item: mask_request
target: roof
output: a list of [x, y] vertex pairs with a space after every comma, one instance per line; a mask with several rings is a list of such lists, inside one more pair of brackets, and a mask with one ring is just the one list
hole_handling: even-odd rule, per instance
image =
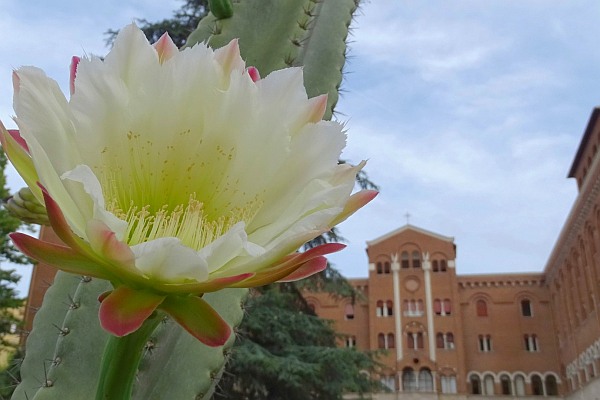
[[571, 166], [568, 176], [570, 178], [575, 177], [575, 173], [578, 167], [584, 152], [590, 139], [592, 135], [594, 126], [596, 125], [600, 116], [600, 107], [595, 107], [592, 112], [583, 136]]
[[402, 227], [381, 236], [375, 239], [366, 242], [367, 246], [375, 245], [380, 243], [386, 240], [403, 232], [410, 230], [445, 241], [452, 243], [454, 243], [454, 237], [450, 237], [441, 235], [409, 224], [407, 224]]

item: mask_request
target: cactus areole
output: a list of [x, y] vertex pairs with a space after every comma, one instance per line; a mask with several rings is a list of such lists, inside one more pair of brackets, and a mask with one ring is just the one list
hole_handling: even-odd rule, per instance
[[65, 245], [47, 243], [18, 232], [10, 236], [26, 255], [68, 272], [110, 280], [114, 289], [102, 295], [99, 315], [102, 327], [117, 337], [135, 332], [157, 309], [167, 313], [200, 341], [211, 346], [223, 345], [231, 330], [201, 295], [227, 287], [252, 287], [278, 281], [291, 281], [311, 275], [327, 266], [324, 255], [344, 248], [342, 244], [329, 243], [298, 254], [299, 246], [328, 230], [371, 200], [377, 194], [369, 190], [351, 194], [356, 175], [364, 165], [340, 165], [337, 161], [345, 144], [345, 134], [340, 123], [322, 120], [327, 97], [307, 98], [300, 67], [278, 70], [261, 79], [256, 68], [246, 68], [235, 40], [215, 51], [201, 44], [179, 51], [167, 34], [152, 46], [134, 24], [123, 28], [106, 58], [72, 59], [69, 101], [62, 94], [56, 82], [35, 67], [23, 67], [13, 72], [14, 105], [19, 132], [0, 127], [3, 148], [38, 200], [45, 205], [50, 223]]

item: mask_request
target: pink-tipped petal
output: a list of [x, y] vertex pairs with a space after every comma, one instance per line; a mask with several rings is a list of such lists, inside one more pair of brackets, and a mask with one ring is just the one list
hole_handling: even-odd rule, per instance
[[137, 330], [143, 323], [163, 301], [165, 297], [150, 292], [134, 290], [126, 286], [120, 286], [114, 290], [102, 300], [99, 312], [99, 317], [101, 325], [105, 330], [114, 335], [121, 337]]
[[247, 72], [249, 76], [252, 80], [254, 82], [256, 82], [260, 80], [260, 74], [257, 68], [252, 66], [247, 68]]
[[56, 244], [45, 242], [22, 233], [17, 232], [9, 235], [16, 247], [26, 255], [39, 261], [67, 272], [106, 279], [110, 277], [100, 266], [91, 260], [67, 247], [61, 246]]
[[214, 54], [215, 56], [215, 60], [220, 63], [227, 77], [235, 68], [243, 72], [245, 68], [245, 64], [241, 57], [239, 48], [238, 39], [233, 39], [226, 45], [216, 50]]
[[217, 291], [231, 286], [244, 281], [254, 276], [254, 273], [244, 273], [238, 275], [214, 279], [205, 282], [195, 283], [162, 284], [154, 284], [155, 289], [162, 292], [176, 294], [176, 293], [185, 294], [194, 293], [199, 294]]
[[71, 96], [74, 94], [75, 90], [75, 81], [77, 72], [77, 68], [79, 63], [81, 60], [81, 58], [77, 56], [73, 56], [71, 61], [70, 70], [70, 92]]
[[177, 47], [166, 31], [154, 45], [153, 45], [158, 54], [160, 64], [162, 64], [166, 61], [173, 57], [179, 51]]
[[337, 243], [327, 243], [313, 248], [301, 253], [297, 253], [284, 258], [281, 262], [261, 271], [257, 272], [255, 276], [237, 284], [229, 285], [232, 287], [254, 287], [261, 286], [278, 281], [287, 277], [299, 268], [305, 263], [313, 259], [342, 250], [347, 246]]
[[358, 210], [375, 198], [380, 192], [373, 190], [364, 190], [354, 194], [348, 199], [342, 212], [332, 221], [331, 226], [334, 226], [342, 222]]
[[282, 279], [278, 280], [278, 282], [290, 282], [300, 280], [322, 271], [327, 267], [327, 259], [322, 256], [313, 259], [308, 261], [303, 264], [289, 275]]
[[26, 151], [29, 152], [29, 149], [27, 144], [20, 134], [19, 130], [7, 130], [10, 135], [15, 141], [17, 143]]
[[38, 184], [41, 189], [46, 209], [50, 223], [54, 231], [57, 235], [66, 245], [79, 252], [84, 253], [90, 253], [91, 249], [77, 236], [73, 233], [58, 205], [41, 184]]
[[310, 111], [307, 117], [308, 122], [316, 123], [322, 120], [323, 116], [325, 113], [327, 105], [328, 96], [325, 94], [312, 98], [309, 100], [311, 107]]
[[213, 347], [223, 345], [227, 341], [231, 334], [231, 328], [211, 306], [206, 301], [199, 297], [193, 296], [168, 296], [161, 305], [160, 308], [166, 312], [185, 329], [193, 336], [205, 344]]
[[92, 249], [103, 256], [124, 266], [131, 267], [135, 267], [135, 255], [129, 246], [125, 243], [117, 239], [115, 232], [111, 231], [107, 225], [103, 222], [98, 220], [92, 220], [88, 222], [86, 233]]

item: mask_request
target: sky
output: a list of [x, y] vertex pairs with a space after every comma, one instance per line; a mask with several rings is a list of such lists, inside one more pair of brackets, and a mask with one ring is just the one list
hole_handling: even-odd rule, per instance
[[[566, 177], [593, 107], [600, 105], [600, 47], [596, 44], [600, 34], [600, 3], [590, 0], [550, 1], [546, 0], [426, 1], [373, 0], [362, 5], [352, 25], [349, 55], [337, 117], [348, 128], [348, 144], [342, 157], [354, 163], [368, 158], [366, 172], [382, 191], [376, 199], [339, 227], [349, 247], [329, 258], [346, 277], [367, 276], [366, 243], [406, 224], [408, 215], [410, 224], [454, 239], [457, 246], [457, 270], [458, 274], [525, 272], [542, 271], [578, 191], [575, 181]], [[0, 121], [13, 128], [11, 70], [26, 64], [44, 69], [68, 93], [68, 67], [72, 55], [107, 53], [104, 31], [119, 28], [140, 17], [152, 21], [170, 17], [181, 3], [177, 1], [111, 0], [101, 2], [0, 0]], [[24, 277], [18, 289], [25, 295], [30, 268], [15, 267]], [[15, 191], [23, 185], [13, 170], [8, 172], [9, 184]]]

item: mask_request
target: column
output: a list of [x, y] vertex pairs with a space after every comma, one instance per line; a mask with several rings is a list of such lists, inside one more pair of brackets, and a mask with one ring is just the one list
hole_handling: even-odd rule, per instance
[[422, 267], [424, 272], [426, 299], [427, 325], [428, 339], [429, 345], [430, 359], [435, 362], [436, 360], [436, 350], [434, 329], [433, 318], [433, 306], [432, 302], [431, 281], [430, 272], [431, 274], [431, 263], [429, 260], [429, 254], [424, 252], [423, 257], [423, 263]]
[[392, 254], [392, 263], [391, 265], [393, 277], [394, 305], [395, 332], [396, 338], [396, 346], [397, 360], [401, 360], [403, 357], [403, 352], [404, 338], [402, 334], [401, 323], [401, 306], [400, 285], [399, 272], [400, 268], [400, 264], [398, 260], [398, 254]]

